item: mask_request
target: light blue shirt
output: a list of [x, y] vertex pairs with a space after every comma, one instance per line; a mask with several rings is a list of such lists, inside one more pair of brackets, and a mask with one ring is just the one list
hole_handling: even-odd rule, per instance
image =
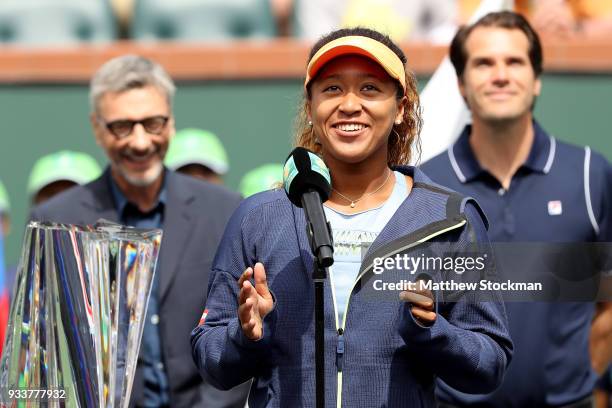
[[408, 195], [405, 177], [402, 173], [395, 171], [395, 182], [393, 190], [389, 198], [379, 207], [353, 214], [345, 214], [334, 209], [324, 206], [326, 216], [331, 225], [334, 244], [334, 263], [329, 271], [333, 296], [334, 296], [338, 327], [341, 327], [348, 304], [350, 293], [356, 280], [363, 257], [372, 243]]

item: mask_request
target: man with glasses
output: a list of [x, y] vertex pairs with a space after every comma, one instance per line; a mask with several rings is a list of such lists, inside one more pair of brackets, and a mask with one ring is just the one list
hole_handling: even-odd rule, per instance
[[248, 384], [226, 392], [217, 390], [202, 381], [192, 360], [189, 334], [202, 313], [212, 258], [227, 221], [240, 200], [239, 196], [222, 187], [203, 182], [168, 170], [162, 165], [169, 141], [175, 131], [172, 107], [175, 85], [161, 66], [150, 60], [137, 56], [122, 56], [109, 61], [96, 72], [90, 84], [91, 122], [97, 143], [104, 149], [110, 164], [102, 176], [88, 184], [70, 189], [33, 210], [32, 219], [77, 224], [92, 224], [101, 218], [141, 228], [162, 228], [164, 233], [151, 296], [149, 303], [132, 394], [132, 405], [146, 407], [244, 407], [248, 391]]

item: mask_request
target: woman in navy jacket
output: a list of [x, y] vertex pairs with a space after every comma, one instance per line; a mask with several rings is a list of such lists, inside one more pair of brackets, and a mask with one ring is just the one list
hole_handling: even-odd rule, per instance
[[[382, 262], [399, 254], [445, 254], [457, 255], [477, 247], [488, 249], [485, 221], [476, 203], [432, 183], [419, 169], [403, 165], [411, 159], [411, 148], [420, 130], [420, 111], [415, 77], [405, 69], [406, 56], [388, 37], [367, 28], [340, 29], [321, 39], [311, 50], [304, 87], [305, 99], [296, 144], [317, 153], [330, 169], [333, 189], [324, 209], [333, 229], [335, 261], [325, 288], [325, 346], [326, 404], [350, 407], [436, 406], [433, 391], [436, 376], [463, 392], [489, 392], [499, 385], [513, 352], [502, 302], [464, 301], [460, 292], [451, 300], [426, 288], [407, 287], [402, 291], [385, 284], [416, 275], [402, 270], [402, 264]], [[205, 313], [192, 335], [193, 355], [202, 375], [214, 385], [225, 390], [254, 377], [249, 402], [250, 407], [284, 407], [313, 406], [315, 397], [314, 346], [313, 258], [310, 251], [303, 211], [291, 204], [283, 190], [271, 190], [246, 199], [230, 220], [214, 261]], [[443, 280], [456, 271], [428, 271], [434, 281]]]

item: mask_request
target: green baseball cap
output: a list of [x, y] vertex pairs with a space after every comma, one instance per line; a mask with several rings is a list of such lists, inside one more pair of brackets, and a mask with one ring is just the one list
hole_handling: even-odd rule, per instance
[[41, 157], [35, 163], [32, 169], [29, 177], [27, 190], [29, 195], [33, 196], [46, 186], [54, 182], [62, 180], [72, 181], [78, 184], [84, 184], [89, 182], [100, 176], [102, 171], [98, 163], [90, 156], [84, 153], [64, 150]]
[[3, 183], [0, 180], [0, 213], [8, 213], [10, 210], [10, 203], [6, 189]]
[[239, 191], [245, 198], [262, 191], [268, 190], [274, 188], [278, 184], [283, 182], [283, 165], [275, 163], [269, 163], [258, 167], [250, 171], [244, 175], [239, 185]]
[[229, 166], [226, 152], [222, 144], [216, 135], [212, 132], [193, 128], [189, 128], [178, 131], [172, 139], [165, 159], [165, 163], [170, 169], [175, 170], [183, 166], [191, 164], [200, 164], [211, 169], [211, 170], [220, 175], [227, 173]]

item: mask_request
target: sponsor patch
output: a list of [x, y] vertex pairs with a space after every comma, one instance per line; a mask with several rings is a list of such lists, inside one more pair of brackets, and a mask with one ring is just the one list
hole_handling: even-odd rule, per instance
[[555, 200], [553, 201], [549, 201], [548, 204], [548, 211], [549, 215], [553, 216], [562, 214], [562, 202], [559, 200]]

